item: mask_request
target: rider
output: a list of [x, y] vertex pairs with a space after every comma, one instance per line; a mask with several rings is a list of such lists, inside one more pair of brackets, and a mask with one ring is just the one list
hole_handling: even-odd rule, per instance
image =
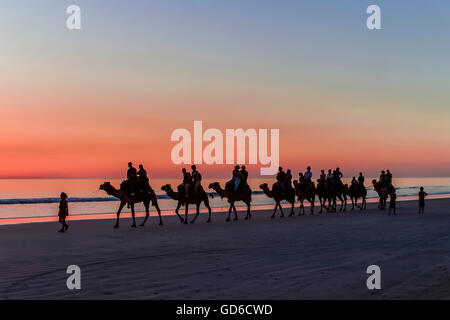
[[143, 188], [142, 192], [143, 191], [148, 191], [150, 190], [149, 181], [146, 170], [144, 168], [142, 164], [139, 165], [139, 170], [137, 173], [141, 188]]
[[380, 176], [380, 181], [384, 184], [386, 181], [386, 175], [384, 170], [382, 170]]
[[312, 176], [311, 167], [309, 166], [308, 165], [307, 170], [304, 174], [305, 181], [307, 186], [308, 190], [311, 190], [312, 188]]
[[280, 188], [281, 188], [282, 192], [286, 191], [286, 173], [284, 172], [282, 167], [279, 167], [279, 172], [277, 174], [276, 179], [279, 184]]
[[385, 179], [386, 177], [386, 183], [388, 187], [389, 185], [389, 188], [392, 184], [392, 174], [389, 169], [388, 169], [386, 173]]
[[192, 180], [194, 187], [194, 194], [197, 194], [198, 190], [198, 189], [201, 185], [202, 176], [201, 175], [197, 169], [195, 165], [193, 165], [191, 166], [192, 170]]
[[240, 176], [243, 186], [246, 186], [247, 184], [248, 176], [248, 172], [246, 171], [246, 167], [244, 164], [241, 168], [240, 172]]
[[133, 196], [137, 190], [137, 171], [133, 166], [132, 162], [129, 162], [128, 165], [127, 175], [128, 183], [125, 185], [129, 186], [126, 188], [128, 193]]
[[333, 187], [334, 187], [335, 181], [334, 175], [333, 174], [330, 168], [328, 171], [327, 178], [326, 176], [327, 180], [328, 188]]
[[324, 183], [326, 180], [326, 175], [324, 170], [321, 170], [321, 173], [319, 178], [319, 182], [320, 182]]
[[359, 175], [358, 179], [358, 183], [362, 186], [364, 186], [364, 179], [365, 179], [362, 172], [360, 172]]
[[190, 173], [185, 170], [187, 169], [183, 168], [182, 171], [183, 176], [183, 180], [182, 184], [180, 184], [179, 188], [184, 188], [185, 192], [185, 198], [188, 198], [189, 194], [189, 189], [192, 181], [192, 177]]
[[288, 186], [288, 188], [292, 188], [292, 174], [290, 169], [288, 169], [286, 173], [286, 179], [285, 181]]
[[241, 176], [240, 171], [240, 166], [238, 165], [236, 165], [234, 169], [232, 174], [233, 176], [232, 180], [234, 181], [234, 192], [236, 192], [237, 191], [241, 181], [240, 176]]
[[334, 177], [337, 184], [338, 185], [342, 186], [342, 182], [341, 179], [343, 176], [342, 172], [341, 172], [339, 167], [338, 166], [334, 172]]
[[137, 171], [133, 166], [132, 162], [129, 162], [128, 165], [127, 175], [127, 179], [133, 178], [137, 175]]

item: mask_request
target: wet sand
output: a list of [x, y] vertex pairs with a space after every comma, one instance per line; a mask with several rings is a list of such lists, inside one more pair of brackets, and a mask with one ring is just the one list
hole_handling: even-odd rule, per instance
[[[68, 233], [58, 233], [59, 225], [54, 222], [0, 226], [0, 299], [405, 299], [450, 299], [450, 199], [427, 200], [426, 214], [417, 214], [417, 201], [398, 202], [398, 216], [387, 216], [387, 212], [378, 211], [375, 204], [368, 204], [368, 210], [364, 212], [357, 210], [344, 213], [329, 213], [270, 219], [271, 211], [254, 211], [252, 221], [243, 221], [244, 213], [239, 212], [239, 221], [225, 222], [225, 212], [213, 213], [213, 223], [206, 224], [207, 215], [201, 213], [195, 225], [181, 225], [175, 216], [164, 216], [164, 226], [158, 226], [156, 217], [152, 216], [145, 227], [132, 230], [130, 219], [122, 219], [120, 229], [113, 229], [113, 220], [72, 221]], [[381, 290], [371, 291], [366, 288], [366, 268], [373, 263], [381, 267]], [[81, 290], [69, 291], [66, 286], [66, 267], [74, 264], [81, 267]]]

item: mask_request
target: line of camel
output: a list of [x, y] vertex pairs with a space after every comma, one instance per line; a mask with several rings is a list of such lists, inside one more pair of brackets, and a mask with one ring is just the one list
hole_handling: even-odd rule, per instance
[[[322, 213], [324, 208], [327, 212], [337, 212], [337, 200], [341, 201], [339, 212], [346, 211], [347, 203], [347, 196], [352, 200], [352, 211], [356, 206], [362, 210], [366, 210], [366, 201], [367, 191], [366, 187], [358, 188], [354, 188], [350, 187], [346, 184], [339, 184], [333, 188], [328, 188], [326, 182], [318, 181], [317, 188], [313, 183], [311, 188], [307, 188], [304, 183], [300, 183], [296, 180], [293, 181], [294, 186], [292, 192], [282, 192], [280, 188], [276, 187], [278, 183], [274, 183], [271, 190], [267, 183], [260, 184], [260, 188], [268, 198], [273, 198], [276, 204], [271, 218], [275, 217], [278, 207], [280, 210], [280, 217], [284, 217], [281, 201], [286, 200], [291, 206], [291, 211], [289, 216], [294, 216], [294, 206], [297, 198], [300, 203], [299, 216], [305, 214], [304, 201], [310, 202], [310, 215], [314, 214], [315, 206], [316, 195], [320, 202], [320, 213]], [[146, 213], [144, 220], [139, 226], [144, 226], [149, 217], [150, 203], [154, 206], [159, 216], [159, 225], [163, 224], [161, 216], [161, 211], [158, 204], [156, 194], [151, 187], [148, 193], [141, 193], [134, 195], [130, 195], [123, 190], [117, 189], [108, 182], [101, 184], [99, 189], [104, 191], [108, 194], [119, 199], [120, 203], [114, 228], [119, 228], [119, 222], [120, 214], [127, 203], [131, 209], [133, 223], [131, 227], [136, 227], [135, 212], [135, 204], [142, 202], [144, 205]], [[166, 184], [160, 188], [166, 192], [169, 197], [178, 202], [175, 212], [182, 223], [187, 224], [188, 220], [189, 204], [195, 204], [196, 208], [196, 213], [191, 223], [195, 223], [200, 211], [200, 206], [203, 201], [209, 213], [207, 223], [211, 222], [211, 211], [208, 195], [201, 186], [197, 192], [185, 197], [178, 192], [173, 190], [170, 184]], [[230, 192], [222, 188], [219, 182], [213, 182], [208, 187], [213, 190], [222, 198], [226, 198], [229, 204], [230, 204], [226, 221], [230, 221], [230, 217], [232, 210], [234, 213], [234, 220], [238, 220], [237, 210], [234, 203], [241, 201], [245, 203], [247, 208], [245, 220], [251, 219], [251, 210], [252, 192], [249, 186], [237, 192]], [[392, 185], [388, 186], [382, 181], [374, 179], [372, 182], [373, 186], [379, 197], [378, 209], [385, 210], [388, 196], [394, 188]], [[185, 207], [185, 219], [179, 213], [179, 209], [184, 205]], [[363, 199], [361, 205], [358, 205], [359, 198]], [[214, 197], [211, 193], [209, 196]]]

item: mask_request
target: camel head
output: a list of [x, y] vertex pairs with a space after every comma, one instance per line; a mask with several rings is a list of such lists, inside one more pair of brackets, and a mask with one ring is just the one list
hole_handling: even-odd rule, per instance
[[265, 190], [269, 189], [268, 188], [268, 184], [266, 183], [264, 183], [260, 185], [260, 189]]
[[210, 184], [209, 187], [211, 189], [216, 190], [220, 188], [220, 184], [218, 182], [214, 182]]
[[100, 185], [99, 190], [105, 190], [105, 191], [111, 188], [111, 186], [110, 182], [104, 182], [104, 183]]
[[161, 190], [162, 190], [167, 192], [172, 191], [171, 185], [169, 184], [167, 184], [163, 186], [162, 185]]

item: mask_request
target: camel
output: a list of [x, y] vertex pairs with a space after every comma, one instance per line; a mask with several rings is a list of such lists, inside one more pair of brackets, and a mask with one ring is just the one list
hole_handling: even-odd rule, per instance
[[[196, 195], [191, 195], [186, 199], [177, 192], [173, 191], [170, 184], [167, 184], [163, 186], [162, 185], [161, 190], [165, 191], [169, 197], [173, 199], [178, 201], [177, 207], [175, 211], [177, 215], [180, 219], [182, 223], [187, 224], [188, 222], [188, 208], [189, 204], [196, 204], [196, 214], [194, 218], [191, 222], [191, 224], [195, 223], [196, 218], [199, 214], [200, 205], [203, 201], [209, 212], [209, 217], [207, 223], [211, 222], [211, 208], [209, 204], [208, 194], [202, 188], [198, 191]], [[178, 212], [182, 205], [185, 205], [185, 220], [180, 216]]]
[[107, 194], [115, 197], [120, 199], [120, 203], [119, 208], [117, 212], [117, 219], [114, 228], [119, 228], [119, 220], [120, 214], [123, 208], [126, 204], [130, 204], [133, 222], [131, 227], [135, 228], [136, 226], [134, 205], [139, 202], [143, 202], [146, 211], [146, 215], [144, 220], [140, 226], [144, 226], [149, 216], [149, 211], [150, 201], [156, 209], [158, 213], [160, 221], [158, 225], [162, 225], [161, 211], [158, 205], [156, 195], [151, 187], [150, 190], [147, 194], [139, 194], [136, 196], [130, 196], [123, 190], [117, 189], [112, 186], [110, 182], [106, 182], [99, 186], [99, 190], [104, 190]]
[[388, 196], [392, 190], [393, 189], [392, 185], [391, 188], [387, 187], [382, 181], [378, 181], [375, 179], [373, 179], [372, 182], [374, 189], [377, 193], [380, 199], [379, 201], [378, 208], [382, 210], [385, 210]]
[[249, 186], [245, 186], [245, 190], [235, 193], [230, 192], [221, 188], [220, 184], [216, 182], [209, 184], [209, 188], [214, 190], [222, 198], [226, 197], [230, 205], [227, 219], [226, 220], [227, 222], [230, 221], [230, 214], [233, 209], [235, 217], [234, 220], [238, 220], [236, 209], [234, 203], [238, 201], [243, 201], [247, 206], [247, 214], [244, 220], [247, 220], [251, 218], [250, 208], [252, 199], [252, 191]]
[[342, 184], [335, 183], [334, 187], [329, 188], [328, 200], [329, 204], [329, 211], [332, 212], [336, 212], [337, 210], [337, 199], [341, 200], [340, 212], [344, 211], [345, 213], [346, 209], [346, 190], [345, 186], [341, 183]]
[[[361, 210], [366, 209], [366, 202], [367, 192], [366, 188], [362, 185], [350, 186], [350, 187], [346, 184], [345, 186], [346, 192], [345, 192], [350, 198], [352, 202], [352, 209], [353, 211], [355, 206], [361, 209]], [[362, 202], [361, 206], [357, 205], [358, 198], [362, 198]]]
[[307, 200], [311, 205], [310, 214], [313, 215], [314, 211], [314, 205], [316, 193], [316, 191], [313, 183], [313, 189], [311, 190], [307, 190], [307, 187], [305, 183], [300, 183], [296, 180], [293, 181], [295, 192], [300, 202], [299, 215], [304, 215], [305, 210], [303, 204], [304, 200]]
[[330, 209], [326, 207], [326, 202], [329, 197], [327, 185], [325, 181], [323, 181], [317, 180], [318, 184], [316, 190], [320, 203], [320, 212], [318, 212], [322, 214], [324, 206], [326, 209], [328, 213], [329, 210]]
[[266, 196], [267, 196], [274, 199], [276, 203], [273, 214], [272, 214], [271, 218], [274, 218], [278, 207], [280, 208], [280, 213], [281, 211], [280, 217], [284, 217], [283, 211], [280, 202], [283, 200], [287, 200], [292, 205], [291, 212], [289, 216], [293, 216], [294, 215], [295, 193], [296, 192], [290, 192], [286, 195], [282, 193], [280, 189], [277, 185], [277, 183], [274, 183], [271, 191], [266, 183], [260, 185], [260, 190], [261, 188]]

